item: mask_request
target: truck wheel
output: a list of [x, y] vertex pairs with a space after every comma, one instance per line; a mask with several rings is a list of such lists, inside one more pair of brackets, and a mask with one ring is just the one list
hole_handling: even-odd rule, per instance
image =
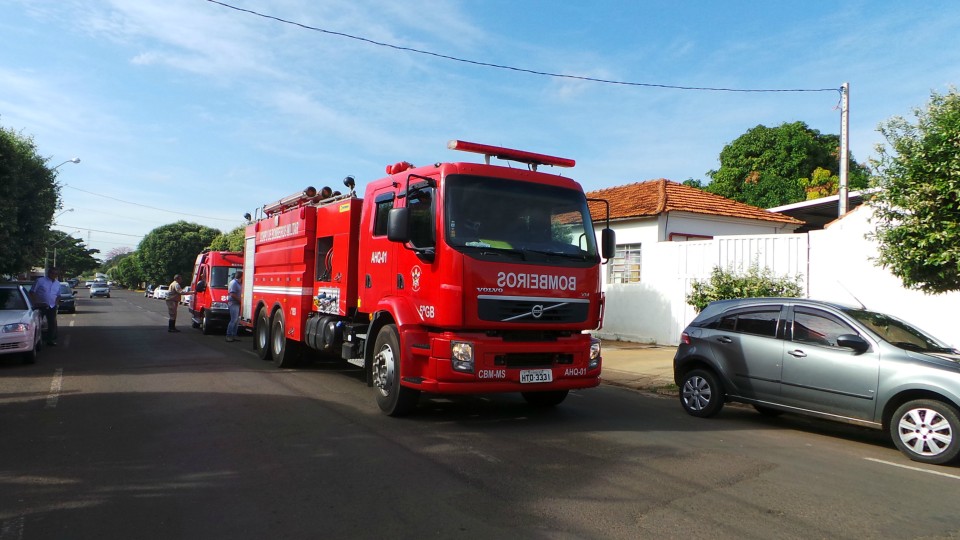
[[270, 334], [270, 352], [272, 356], [274, 364], [279, 368], [294, 368], [299, 361], [302, 351], [298, 342], [286, 338], [285, 325], [282, 311], [277, 311], [274, 315]]
[[957, 409], [940, 401], [920, 399], [905, 403], [897, 409], [889, 423], [890, 434], [895, 444], [901, 452], [914, 461], [932, 464], [943, 464], [953, 461], [960, 453], [960, 420]]
[[208, 335], [212, 333], [211, 322], [209, 312], [203, 309], [201, 316], [200, 328], [202, 335]]
[[405, 415], [412, 411], [417, 404], [420, 391], [401, 386], [400, 362], [401, 356], [398, 333], [395, 325], [386, 325], [378, 333], [375, 341], [372, 368], [373, 381], [377, 391], [377, 403], [381, 410], [388, 415], [396, 417]]
[[521, 392], [521, 394], [528, 404], [538, 407], [550, 407], [558, 405], [564, 401], [570, 391], [567, 390], [561, 390], [557, 391]]
[[258, 357], [262, 360], [271, 360], [270, 345], [270, 321], [264, 308], [258, 314], [254, 329], [254, 347]]

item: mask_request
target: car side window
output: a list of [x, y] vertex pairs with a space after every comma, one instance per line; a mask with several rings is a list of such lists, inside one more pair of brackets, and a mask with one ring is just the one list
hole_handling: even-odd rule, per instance
[[843, 334], [858, 334], [858, 332], [832, 315], [822, 312], [795, 308], [792, 329], [792, 341], [796, 342], [826, 346], [837, 347], [837, 337]]
[[720, 330], [763, 336], [776, 338], [780, 309], [775, 307], [744, 311], [740, 311], [725, 315], [718, 319], [713, 327]]

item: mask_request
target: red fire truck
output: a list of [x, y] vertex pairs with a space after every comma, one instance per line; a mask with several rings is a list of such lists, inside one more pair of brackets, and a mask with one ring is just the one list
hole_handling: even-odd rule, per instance
[[203, 334], [209, 334], [215, 330], [225, 329], [229, 321], [227, 286], [236, 271], [242, 269], [243, 261], [243, 254], [239, 252], [219, 251], [204, 251], [197, 256], [190, 288], [197, 294], [185, 296], [194, 328], [199, 328]]
[[[253, 330], [253, 345], [259, 356], [283, 368], [294, 366], [307, 348], [340, 358], [364, 369], [368, 384], [375, 387], [378, 406], [387, 414], [400, 417], [416, 406], [420, 392], [444, 394], [520, 392], [531, 405], [556, 405], [565, 399], [569, 390], [598, 386], [602, 365], [599, 342], [583, 331], [599, 328], [602, 321], [601, 256], [583, 187], [571, 179], [538, 171], [538, 165], [573, 167], [574, 160], [461, 141], [450, 141], [448, 148], [485, 155], [484, 163], [440, 163], [418, 167], [404, 161], [386, 167], [387, 176], [368, 183], [363, 199], [356, 196], [353, 177], [343, 180], [350, 193], [319, 200], [313, 187], [262, 207], [262, 216], [246, 228], [241, 322]], [[603, 258], [612, 258], [615, 246], [612, 229], [602, 230]], [[527, 164], [525, 169], [490, 164], [491, 157]]]

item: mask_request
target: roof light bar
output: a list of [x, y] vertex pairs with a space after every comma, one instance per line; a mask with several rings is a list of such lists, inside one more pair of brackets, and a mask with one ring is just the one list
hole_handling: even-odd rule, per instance
[[483, 154], [488, 165], [491, 156], [499, 159], [516, 161], [528, 164], [535, 170], [538, 165], [546, 165], [562, 167], [574, 167], [576, 161], [572, 159], [559, 157], [525, 151], [458, 140], [452, 140], [448, 142], [448, 149]]

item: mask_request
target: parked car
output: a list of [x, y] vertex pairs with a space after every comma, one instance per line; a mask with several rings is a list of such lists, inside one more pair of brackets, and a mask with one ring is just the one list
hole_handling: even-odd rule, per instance
[[67, 283], [61, 283], [60, 286], [59, 298], [58, 313], [76, 313], [76, 302], [75, 298], [77, 294]]
[[152, 284], [148, 284], [145, 288], [145, 297], [150, 299], [153, 295], [154, 291], [154, 285]]
[[91, 298], [97, 297], [101, 297], [110, 298], [110, 287], [104, 282], [96, 282], [91, 285], [89, 294]]
[[153, 294], [153, 298], [160, 299], [166, 299], [168, 295], [169, 291], [169, 285], [159, 285], [154, 288]]
[[71, 278], [66, 280], [66, 283], [72, 288], [74, 288], [78, 286], [79, 282], [80, 281], [76, 278]]
[[20, 285], [13, 283], [2, 283], [0, 287], [0, 355], [19, 354], [25, 363], [34, 363], [41, 346], [41, 332], [42, 318], [41, 311], [34, 308], [28, 297], [27, 291]]
[[754, 298], [718, 301], [708, 305], [684, 331], [674, 361], [674, 378], [680, 389], [681, 406], [692, 416], [709, 417], [718, 414], [727, 400], [751, 404], [761, 413], [771, 415], [790, 412], [886, 430], [897, 447], [910, 459], [931, 464], [949, 463], [960, 455], [960, 353], [917, 328], [890, 315], [828, 302], [789, 298]]
[[183, 305], [189, 305], [189, 300], [193, 297], [190, 295], [184, 294], [190, 292], [190, 288], [191, 287], [187, 286], [182, 288], [182, 292], [185, 293], [181, 295], [179, 303]]

